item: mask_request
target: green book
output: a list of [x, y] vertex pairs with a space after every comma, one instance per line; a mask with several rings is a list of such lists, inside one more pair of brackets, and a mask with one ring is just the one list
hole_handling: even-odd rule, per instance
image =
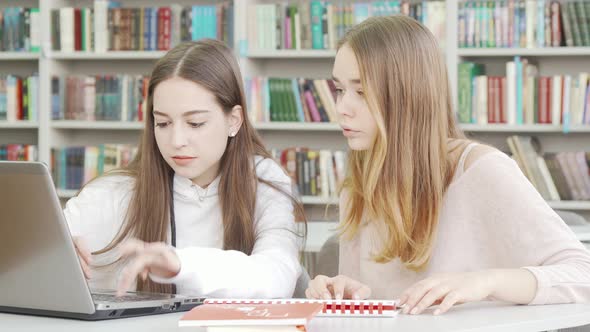
[[472, 123], [472, 100], [474, 93], [472, 85], [472, 82], [475, 77], [484, 73], [484, 67], [483, 65], [470, 62], [463, 62], [458, 65], [458, 119], [460, 123]]

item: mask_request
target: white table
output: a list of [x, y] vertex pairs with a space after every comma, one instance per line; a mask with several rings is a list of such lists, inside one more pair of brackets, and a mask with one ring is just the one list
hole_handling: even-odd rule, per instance
[[[517, 306], [498, 303], [479, 303], [457, 306], [447, 313], [439, 316], [434, 316], [429, 313], [415, 316], [401, 314], [394, 318], [314, 318], [308, 327], [309, 332], [338, 332], [357, 331], [361, 332], [398, 331], [466, 331], [474, 332], [497, 331], [542, 331], [590, 324], [590, 304], [576, 304], [533, 306]], [[144, 332], [187, 331], [204, 331], [199, 328], [178, 328], [177, 323], [182, 313], [169, 314], [107, 321], [90, 322], [62, 319], [6, 314], [0, 314], [0, 332], [14, 331], [67, 332], [123, 332], [140, 331]]]

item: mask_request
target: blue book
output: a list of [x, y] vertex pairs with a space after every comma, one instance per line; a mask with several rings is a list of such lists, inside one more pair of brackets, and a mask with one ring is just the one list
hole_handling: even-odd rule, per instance
[[298, 117], [298, 121], [301, 122], [305, 121], [302, 104], [301, 101], [301, 95], [299, 91], [297, 80], [298, 79], [290, 79], [292, 88], [292, 90], [295, 101]]
[[217, 10], [216, 6], [210, 6], [209, 9], [210, 18], [209, 21], [209, 33], [208, 37], [213, 39], [217, 39]]
[[321, 1], [311, 1], [311, 23], [312, 45], [312, 49], [324, 49], [324, 42], [322, 26], [322, 18], [324, 7]]
[[192, 40], [198, 40], [202, 38], [203, 38], [203, 22], [204, 18], [203, 11], [203, 7], [201, 6], [193, 6], [192, 9]]
[[157, 40], [159, 31], [158, 30], [158, 19], [157, 10], [156, 6], [151, 8], [151, 13], [150, 18], [151, 26], [150, 33], [151, 31], [150, 42], [150, 47], [152, 51], [158, 50], [157, 49]]
[[359, 24], [370, 16], [369, 4], [367, 3], [355, 3], [354, 5], [353, 3], [354, 22], [355, 24]]

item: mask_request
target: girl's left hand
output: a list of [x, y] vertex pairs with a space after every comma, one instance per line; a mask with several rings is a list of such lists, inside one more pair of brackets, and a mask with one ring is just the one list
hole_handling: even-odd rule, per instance
[[130, 239], [123, 243], [120, 250], [122, 258], [127, 257], [131, 257], [130, 261], [121, 273], [121, 277], [118, 285], [117, 296], [123, 295], [129, 288], [138, 275], [145, 281], [149, 274], [164, 278], [171, 278], [177, 275], [180, 271], [181, 264], [179, 259], [173, 248], [165, 243], [159, 242], [149, 243], [134, 239]]
[[449, 310], [453, 305], [468, 302], [481, 301], [489, 298], [494, 291], [495, 285], [495, 279], [494, 272], [490, 270], [482, 270], [482, 271], [441, 275], [430, 277], [416, 283], [403, 292], [400, 298], [400, 305], [404, 305], [403, 313], [408, 314], [420, 314], [427, 308], [433, 305], [439, 304], [439, 306], [434, 312], [435, 315], [441, 314]]

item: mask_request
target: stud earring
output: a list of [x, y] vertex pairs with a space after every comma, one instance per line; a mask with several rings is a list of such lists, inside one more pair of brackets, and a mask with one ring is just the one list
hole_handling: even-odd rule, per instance
[[236, 136], [236, 132], [231, 132], [230, 135], [230, 137], [235, 137]]

